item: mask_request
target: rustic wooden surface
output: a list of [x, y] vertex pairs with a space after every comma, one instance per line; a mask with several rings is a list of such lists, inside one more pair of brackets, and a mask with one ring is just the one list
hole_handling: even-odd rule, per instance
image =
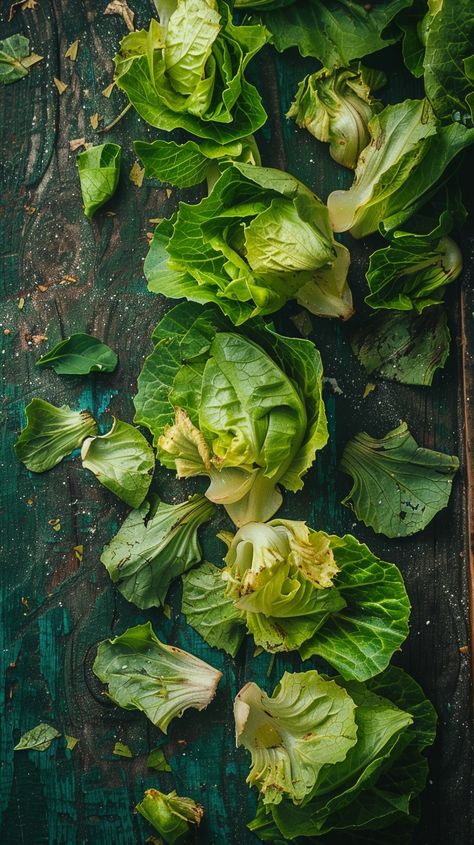
[[[22, 31], [45, 59], [24, 79], [0, 91], [2, 139], [0, 228], [2, 261], [1, 360], [3, 368], [1, 498], [0, 638], [0, 802], [3, 815], [0, 832], [2, 845], [74, 845], [128, 845], [145, 842], [152, 830], [132, 809], [146, 787], [174, 788], [203, 802], [207, 812], [197, 841], [206, 845], [256, 843], [245, 827], [255, 802], [246, 785], [247, 754], [233, 749], [232, 698], [243, 683], [253, 678], [271, 690], [285, 667], [298, 667], [298, 660], [277, 658], [270, 672], [268, 654], [253, 660], [251, 644], [236, 662], [207, 647], [179, 615], [179, 588], [173, 589], [171, 620], [158, 611], [145, 613], [128, 604], [112, 586], [98, 556], [119, 525], [127, 510], [71, 457], [46, 475], [33, 475], [17, 462], [11, 448], [24, 421], [24, 405], [34, 396], [91, 410], [107, 430], [111, 412], [130, 422], [137, 374], [150, 347], [149, 336], [166, 304], [146, 291], [142, 270], [150, 218], [170, 214], [179, 196], [156, 183], [137, 188], [127, 179], [133, 160], [132, 139], [151, 139], [159, 135], [130, 112], [107, 137], [91, 130], [88, 118], [98, 111], [103, 125], [113, 120], [125, 103], [119, 91], [106, 100], [101, 93], [111, 79], [113, 51], [126, 30], [121, 18], [102, 15], [107, 0], [40, 0], [35, 10], [20, 11], [7, 23], [9, 1], [2, 4], [1, 38]], [[299, 495], [286, 495], [283, 514], [307, 518], [312, 526], [337, 532], [352, 531], [378, 554], [401, 565], [412, 602], [411, 635], [397, 661], [412, 673], [435, 703], [441, 721], [416, 845], [468, 845], [473, 839], [469, 798], [472, 761], [468, 603], [467, 505], [463, 431], [472, 358], [460, 335], [472, 343], [472, 296], [463, 280], [447, 296], [453, 340], [449, 362], [430, 390], [380, 383], [367, 399], [361, 399], [367, 379], [351, 354], [346, 326], [315, 319], [313, 338], [321, 350], [327, 378], [337, 379], [337, 393], [329, 385], [326, 397], [332, 437]], [[462, 465], [449, 507], [420, 536], [391, 542], [354, 523], [351, 512], [339, 505], [347, 481], [336, 472], [337, 459], [348, 437], [362, 428], [381, 435], [403, 418], [421, 444], [460, 455]], [[97, 642], [149, 618], [160, 636], [193, 652], [223, 670], [224, 678], [214, 703], [203, 713], [188, 712], [165, 737], [140, 714], [121, 710], [108, 702], [91, 669]], [[291, 53], [278, 58], [268, 49], [252, 68], [272, 117], [259, 137], [264, 163], [287, 168], [325, 198], [331, 189], [350, 183], [350, 175], [332, 163], [326, 149], [283, 118], [300, 77], [315, 66]], [[68, 141], [83, 136], [97, 144], [108, 138], [124, 145], [120, 191], [92, 224], [83, 217], [75, 162]], [[117, 350], [121, 361], [115, 374], [75, 378], [34, 369], [40, 352], [74, 331], [91, 331]], [[45, 752], [12, 753], [19, 735], [43, 720], [80, 739], [74, 751], [67, 751], [62, 737]], [[386, 101], [419, 93], [415, 83], [402, 73], [397, 47], [380, 59], [391, 71]], [[363, 296], [363, 269], [376, 239], [355, 243], [348, 239], [354, 260], [351, 278], [359, 306]], [[153, 775], [146, 767], [146, 752], [162, 744], [174, 773]], [[156, 488], [166, 500], [183, 495], [188, 488], [160, 469]], [[222, 550], [213, 535], [226, 521], [221, 514], [205, 535], [206, 556], [218, 563]], [[146, 0], [131, 0], [139, 26], [147, 25], [153, 6]], [[133, 760], [112, 755], [116, 739], [130, 745]], [[76, 63], [64, 58], [66, 48], [77, 38], [81, 39]], [[53, 75], [69, 84], [61, 98], [53, 84]], [[286, 332], [297, 332], [286, 316], [276, 322]], [[59, 518], [62, 528], [55, 533], [48, 521]], [[73, 549], [83, 544], [84, 558], [79, 562]], [[36, 335], [47, 335], [48, 341], [34, 345]]]

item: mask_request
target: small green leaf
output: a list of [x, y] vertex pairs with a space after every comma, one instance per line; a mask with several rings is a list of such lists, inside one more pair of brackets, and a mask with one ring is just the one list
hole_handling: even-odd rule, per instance
[[97, 426], [94, 420], [87, 411], [76, 412], [71, 410], [68, 406], [57, 407], [40, 398], [34, 398], [25, 409], [27, 424], [21, 433], [15, 445], [15, 451], [17, 456], [25, 465], [28, 469], [34, 472], [43, 472], [55, 466], [67, 455], [80, 446], [85, 438], [96, 434]]
[[112, 754], [123, 757], [132, 758], [133, 754], [129, 746], [119, 741], [117, 741], [114, 746]]
[[70, 735], [65, 734], [66, 744], [67, 751], [68, 750], [73, 750], [79, 742], [79, 739]]
[[167, 760], [162, 749], [160, 748], [156, 748], [149, 753], [147, 757], [147, 764], [148, 768], [152, 768], [158, 771], [169, 772], [173, 771]]
[[28, 68], [37, 62], [41, 61], [43, 57], [30, 52], [29, 39], [19, 34], [15, 34], [0, 42], [0, 84], [10, 84], [22, 78], [28, 74]]
[[99, 482], [131, 507], [136, 508], [140, 506], [149, 490], [155, 463], [154, 451], [146, 439], [137, 428], [114, 417], [112, 428], [106, 435], [87, 438], [83, 444], [81, 452], [83, 466], [95, 474]]
[[77, 157], [77, 163], [85, 214], [88, 218], [92, 218], [98, 209], [112, 197], [117, 187], [120, 173], [121, 147], [113, 143], [105, 143], [105, 144], [87, 149]]
[[116, 368], [118, 357], [112, 349], [95, 337], [84, 333], [76, 333], [55, 345], [51, 350], [38, 359], [35, 366], [52, 366], [56, 373], [64, 375], [82, 375], [97, 371], [111, 372]]
[[61, 736], [60, 732], [50, 725], [46, 723], [41, 723], [24, 734], [23, 734], [19, 741], [14, 747], [14, 751], [31, 750], [43, 751], [49, 748], [53, 740]]
[[346, 445], [339, 468], [353, 478], [353, 487], [342, 503], [355, 511], [357, 517], [377, 533], [381, 533], [388, 537], [408, 536], [424, 529], [437, 513], [448, 505], [454, 476], [459, 467], [459, 461], [457, 457], [419, 447], [409, 431], [406, 422], [402, 423], [379, 440], [363, 432], [359, 433]]

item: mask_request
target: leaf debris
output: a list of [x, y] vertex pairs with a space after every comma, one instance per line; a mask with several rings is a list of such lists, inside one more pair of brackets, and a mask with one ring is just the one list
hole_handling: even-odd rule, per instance
[[56, 77], [53, 77], [53, 82], [58, 91], [58, 92], [60, 96], [65, 92], [68, 87], [68, 84], [62, 81]]
[[129, 179], [139, 188], [142, 186], [144, 178], [145, 170], [136, 161], [132, 167], [129, 175]]
[[79, 39], [76, 39], [69, 47], [65, 53], [65, 58], [69, 58], [71, 61], [75, 62], [77, 58], [79, 46]]
[[112, 0], [107, 6], [103, 13], [106, 15], [118, 15], [122, 17], [129, 31], [133, 32], [135, 28], [134, 25], [134, 19], [135, 13], [130, 8], [125, 0]]

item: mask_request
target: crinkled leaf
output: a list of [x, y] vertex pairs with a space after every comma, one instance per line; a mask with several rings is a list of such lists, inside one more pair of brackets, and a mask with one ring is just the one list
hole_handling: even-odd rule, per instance
[[474, 39], [474, 8], [471, 0], [429, 0], [427, 16], [424, 26], [426, 41], [423, 64], [425, 92], [439, 118], [447, 121], [458, 120], [472, 124], [472, 120], [468, 112], [467, 99], [473, 90], [473, 85], [466, 72], [464, 61], [473, 53]]
[[183, 578], [182, 612], [185, 614], [187, 623], [192, 626], [211, 647], [221, 648], [233, 657], [238, 653], [245, 632], [244, 621], [242, 612], [235, 608], [233, 599], [228, 596], [226, 592], [227, 585], [222, 576], [223, 570], [211, 563], [205, 563], [186, 574]]
[[145, 498], [149, 488], [155, 465], [155, 457], [152, 447], [138, 429], [114, 417], [112, 427], [106, 435], [86, 438], [82, 446], [81, 455], [83, 466], [94, 473], [100, 483], [133, 508], [138, 508]]
[[359, 433], [346, 445], [340, 464], [341, 470], [352, 477], [353, 487], [343, 503], [354, 510], [357, 517], [375, 531], [389, 537], [408, 536], [424, 529], [439, 511], [447, 506], [455, 473], [459, 467], [459, 461], [457, 457], [419, 447], [404, 422], [379, 440], [363, 432]]
[[111, 372], [116, 368], [118, 357], [112, 349], [95, 337], [84, 333], [77, 333], [58, 343], [48, 352], [39, 358], [35, 365], [40, 366], [52, 366], [56, 373], [70, 375], [81, 375], [96, 371]]
[[117, 533], [103, 551], [101, 558], [112, 580], [125, 598], [141, 608], [164, 605], [171, 581], [201, 561], [202, 554], [197, 535], [198, 528], [211, 517], [214, 509], [211, 503], [203, 496], [195, 495], [185, 502], [173, 505], [161, 502], [150, 510], [150, 505], [146, 502], [137, 510], [130, 513]]
[[295, 803], [300, 803], [313, 788], [323, 767], [344, 760], [350, 749], [356, 743], [357, 729], [355, 719], [355, 705], [348, 693], [333, 681], [325, 680], [315, 669], [304, 673], [285, 673], [270, 698], [255, 683], [248, 683], [237, 695], [234, 706], [237, 746], [243, 745], [252, 755], [252, 764], [247, 782], [258, 787], [264, 803], [279, 804], [286, 795]]
[[42, 399], [34, 398], [25, 409], [27, 424], [21, 433], [15, 445], [15, 451], [17, 456], [25, 465], [28, 469], [34, 472], [43, 472], [55, 466], [66, 456], [81, 446], [83, 440], [97, 432], [97, 426], [94, 420], [87, 411], [76, 412], [71, 410], [68, 406], [57, 407]]
[[31, 750], [43, 751], [49, 748], [53, 740], [62, 735], [54, 727], [46, 723], [41, 723], [23, 734], [18, 742], [14, 747], [14, 751]]
[[77, 156], [77, 163], [85, 214], [88, 218], [92, 218], [99, 208], [107, 202], [113, 195], [117, 187], [120, 173], [121, 149], [119, 145], [109, 142], [102, 145], [89, 148]]
[[145, 792], [144, 799], [136, 806], [136, 810], [153, 826], [163, 839], [166, 844], [173, 845], [184, 842], [191, 830], [191, 825], [199, 825], [205, 810], [192, 799], [178, 796], [174, 790], [166, 795], [155, 789], [150, 789]]
[[29, 39], [19, 34], [15, 34], [0, 41], [0, 84], [10, 84], [22, 78], [28, 74], [29, 67], [42, 59], [43, 57], [30, 52]]
[[182, 715], [186, 709], [191, 707], [201, 710], [208, 706], [214, 695], [222, 673], [190, 654], [174, 646], [165, 645], [157, 638], [149, 622], [129, 629], [116, 638], [100, 643], [92, 670], [102, 682], [108, 684], [108, 694], [117, 705], [129, 710], [137, 709], [144, 712], [149, 719], [165, 733], [171, 720]]
[[369, 375], [406, 384], [419, 385], [431, 385], [437, 368], [443, 368], [448, 356], [451, 338], [445, 309], [441, 307], [433, 307], [426, 310], [420, 315], [415, 312], [378, 314], [371, 317], [360, 326], [351, 336], [352, 349], [360, 362], [365, 368]]

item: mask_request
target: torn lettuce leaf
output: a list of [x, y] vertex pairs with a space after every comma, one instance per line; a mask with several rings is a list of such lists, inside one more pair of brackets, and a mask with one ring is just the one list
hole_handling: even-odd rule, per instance
[[52, 741], [62, 735], [54, 727], [46, 723], [41, 723], [23, 734], [16, 745], [14, 747], [14, 751], [30, 750], [45, 751], [51, 746]]
[[160, 771], [171, 772], [172, 769], [167, 760], [165, 756], [164, 751], [160, 748], [154, 748], [147, 756], [147, 767], [155, 769], [156, 771]]
[[405, 384], [427, 386], [431, 385], [437, 369], [444, 367], [449, 353], [451, 336], [448, 326], [447, 314], [443, 307], [432, 307], [418, 314], [414, 311], [402, 313], [380, 313], [372, 316], [354, 331], [351, 337], [352, 350], [369, 375], [379, 378], [399, 382]]
[[381, 228], [384, 233], [397, 229], [431, 198], [431, 192], [440, 187], [448, 166], [458, 153], [474, 142], [474, 130], [456, 123], [441, 127], [428, 100], [405, 100], [404, 102], [389, 106], [372, 118], [368, 125], [371, 141], [359, 156], [354, 182], [350, 189], [333, 191], [328, 198], [328, 210], [333, 229], [337, 232], [349, 230], [354, 237], [360, 238]]
[[286, 797], [299, 804], [313, 789], [324, 766], [342, 761], [357, 741], [357, 728], [354, 715], [356, 707], [349, 694], [332, 680], [327, 680], [316, 671], [312, 670], [304, 673], [285, 673], [270, 697], [254, 683], [247, 683], [240, 691], [235, 699], [234, 708], [237, 747], [244, 746], [251, 754], [251, 767], [247, 782], [258, 787], [264, 804], [278, 804]]
[[[271, 10], [262, 9], [261, 20], [270, 32], [274, 46], [280, 51], [296, 46], [301, 55], [315, 57], [327, 68], [346, 67], [355, 59], [361, 59], [399, 40], [401, 32], [393, 22], [400, 11], [411, 5], [412, 0], [390, 0], [367, 7], [351, 0], [298, 0], [284, 8], [277, 8], [276, 2]], [[251, 3], [246, 0], [238, 0], [235, 5], [257, 8], [262, 4], [258, 1]]]
[[255, 820], [248, 827], [263, 841], [284, 842], [300, 837], [319, 837], [336, 845], [340, 842], [364, 842], [382, 845], [409, 843], [417, 817], [417, 797], [424, 787], [428, 770], [423, 750], [434, 742], [437, 715], [416, 682], [401, 669], [391, 666], [365, 684], [344, 681], [337, 676], [333, 682], [345, 690], [355, 706], [356, 740], [343, 759], [323, 768], [313, 789], [297, 807], [286, 797], [277, 804], [266, 805], [260, 797]]
[[221, 174], [221, 166], [233, 160], [240, 161], [244, 163], [260, 165], [260, 155], [254, 137], [250, 137], [224, 144], [204, 140], [200, 143], [190, 140], [180, 144], [173, 141], [156, 140], [150, 143], [139, 141], [134, 142], [134, 148], [145, 168], [145, 176], [182, 188], [192, 187], [206, 180], [209, 192]]
[[78, 155], [77, 162], [85, 216], [90, 219], [114, 194], [118, 185], [120, 172], [121, 152], [121, 146], [109, 142], [88, 149]]
[[424, 529], [439, 511], [447, 506], [451, 492], [454, 476], [460, 465], [457, 457], [419, 447], [409, 431], [406, 423], [402, 422], [399, 426], [380, 439], [374, 438], [362, 431], [346, 444], [339, 468], [353, 479], [352, 489], [342, 503], [353, 510], [358, 518], [377, 533], [381, 533], [390, 538], [408, 536]]
[[15, 445], [15, 451], [18, 458], [31, 472], [43, 472], [50, 469], [59, 463], [62, 459], [81, 446], [85, 438], [95, 435], [98, 430], [96, 422], [87, 411], [74, 412], [67, 406], [57, 407], [40, 398], [34, 398], [25, 408], [27, 424], [21, 433]]
[[202, 555], [197, 533], [200, 526], [212, 516], [214, 508], [206, 497], [195, 495], [183, 503], [170, 504], [160, 501], [151, 504], [147, 501], [128, 515], [118, 532], [104, 550], [100, 558], [115, 585], [126, 599], [141, 608], [163, 606], [171, 581], [201, 561]]
[[428, 10], [418, 30], [424, 47], [423, 66], [425, 93], [438, 117], [445, 121], [458, 121], [472, 127], [472, 116], [469, 103], [474, 91], [473, 82], [468, 73], [465, 63], [472, 55], [474, 48], [474, 8], [471, 0], [428, 0]]
[[81, 456], [83, 466], [94, 474], [100, 483], [131, 507], [138, 508], [146, 497], [151, 481], [155, 464], [155, 456], [152, 448], [146, 439], [137, 428], [114, 417], [112, 428], [105, 435], [89, 437], [82, 443]]
[[301, 339], [285, 338], [260, 322], [248, 327], [246, 336], [226, 330], [229, 325], [213, 306], [201, 309], [191, 303], [182, 303], [174, 308], [161, 320], [153, 335], [157, 342], [154, 352], [146, 359], [138, 383], [135, 422], [148, 428], [152, 432], [161, 463], [177, 472], [179, 477], [206, 475], [211, 479], [206, 495], [213, 502], [223, 505], [236, 525], [269, 519], [280, 506], [282, 497], [277, 484], [293, 491], [302, 489], [302, 477], [314, 461], [316, 453], [327, 441], [327, 427], [322, 394], [322, 371], [319, 353], [311, 342]]
[[298, 126], [305, 128], [318, 140], [329, 143], [329, 151], [335, 161], [348, 168], [355, 169], [360, 152], [368, 145], [370, 138], [367, 126], [372, 116], [383, 109], [383, 104], [372, 96], [372, 91], [377, 90], [385, 84], [386, 78], [382, 72], [368, 68], [357, 62], [346, 68], [322, 69], [308, 76], [300, 83], [294, 100], [286, 116], [293, 118]]
[[462, 270], [463, 262], [460, 250], [456, 243], [447, 235], [452, 226], [452, 212], [448, 209], [441, 213], [438, 224], [429, 233], [395, 230], [390, 234], [390, 245], [371, 254], [368, 270], [366, 276], [370, 292], [364, 301], [374, 309], [384, 308], [405, 311], [415, 309], [419, 314], [428, 306], [440, 304], [443, 300], [446, 286], [458, 278]]
[[116, 353], [108, 346], [95, 337], [84, 333], [77, 333], [58, 343], [50, 350], [36, 361], [36, 366], [51, 366], [57, 374], [70, 375], [83, 375], [92, 372], [111, 372], [115, 369], [118, 359]]
[[304, 660], [316, 655], [323, 658], [346, 678], [363, 681], [385, 669], [393, 655], [407, 637], [410, 606], [401, 574], [396, 566], [378, 559], [367, 547], [348, 535], [342, 538], [309, 529], [304, 523], [293, 520], [274, 520], [265, 524], [251, 523], [240, 529], [236, 535], [220, 535], [230, 545], [224, 570], [209, 563], [197, 568], [183, 578], [183, 610], [187, 620], [210, 645], [222, 648], [235, 657], [244, 631], [252, 635], [257, 645], [273, 653], [297, 650]]
[[140, 709], [165, 734], [172, 719], [181, 716], [187, 708], [205, 709], [214, 697], [222, 673], [198, 658], [176, 647], [164, 644], [157, 638], [149, 622], [128, 629], [119, 636], [99, 644], [93, 670], [99, 680], [108, 685], [108, 695], [118, 706], [130, 710]]
[[174, 299], [183, 297], [199, 303], [215, 302], [236, 326], [252, 317], [274, 313], [290, 299], [296, 299], [314, 314], [348, 319], [353, 313], [351, 292], [346, 281], [350, 258], [348, 250], [334, 239], [326, 206], [307, 188], [292, 176], [279, 170], [235, 162], [224, 170], [208, 197], [194, 205], [181, 203], [177, 213], [157, 226], [144, 267], [149, 289]]
[[5, 85], [10, 84], [24, 77], [28, 74], [30, 66], [42, 60], [43, 57], [30, 52], [30, 48], [29, 39], [19, 34], [15, 34], [5, 39], [0, 41], [0, 83]]
[[169, 845], [184, 842], [191, 830], [192, 825], [199, 825], [205, 810], [191, 798], [178, 796], [174, 790], [168, 794], [162, 793], [155, 789], [150, 789], [145, 791], [144, 797], [140, 803], [136, 805], [136, 809], [155, 829], [160, 835], [165, 843]]
[[220, 0], [180, 0], [176, 3], [159, 4], [160, 23], [152, 19], [148, 30], [129, 33], [120, 43], [120, 49], [115, 58], [115, 82], [127, 95], [131, 103], [145, 121], [158, 128], [169, 131], [180, 127], [195, 136], [223, 144], [249, 136], [264, 124], [267, 117], [256, 88], [245, 80], [245, 71], [249, 62], [268, 40], [268, 34], [262, 26], [238, 26], [233, 24], [229, 6]]

